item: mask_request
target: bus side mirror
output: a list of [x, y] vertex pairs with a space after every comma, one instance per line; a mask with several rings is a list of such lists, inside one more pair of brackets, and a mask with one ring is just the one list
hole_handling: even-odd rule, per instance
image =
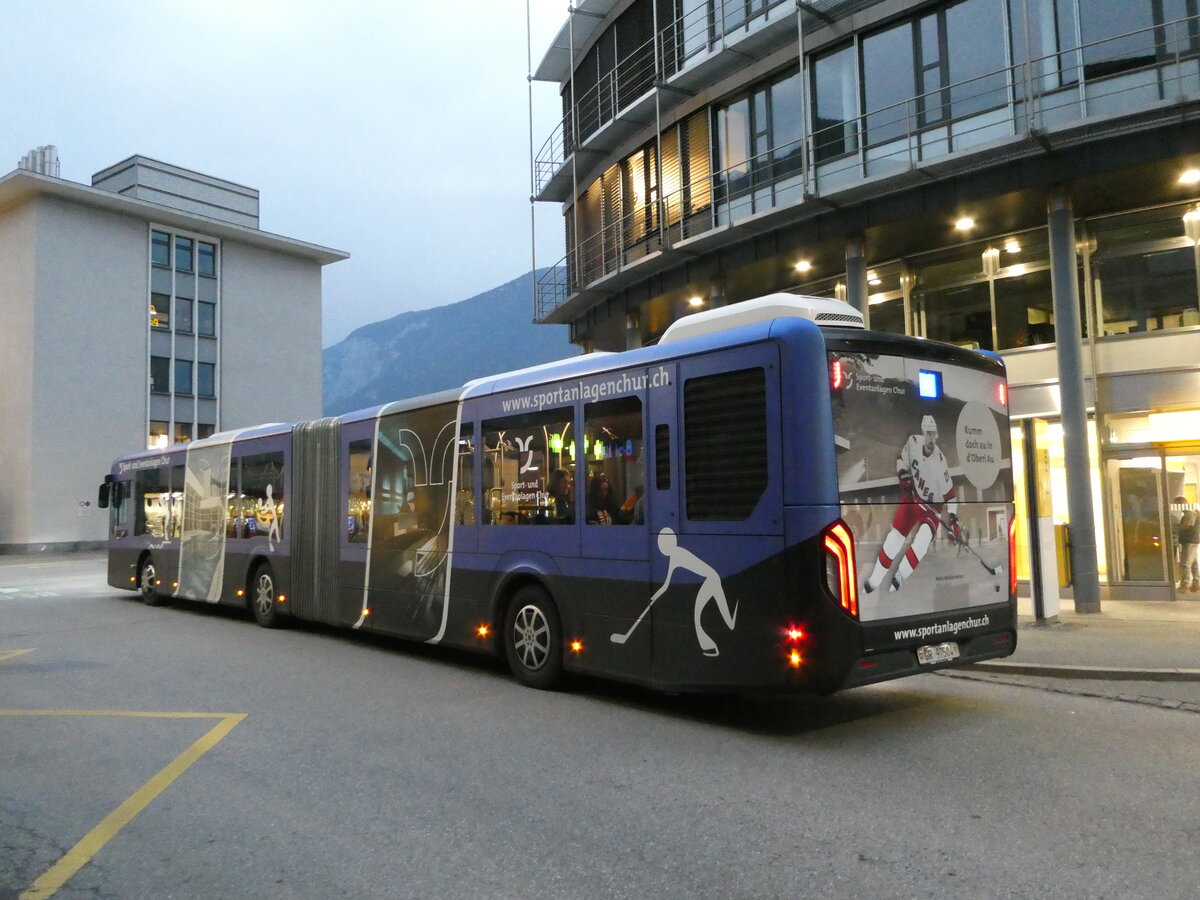
[[98, 497], [98, 506], [101, 508], [108, 508], [110, 497], [110, 485], [112, 481], [112, 475], [107, 475], [104, 482], [99, 486]]

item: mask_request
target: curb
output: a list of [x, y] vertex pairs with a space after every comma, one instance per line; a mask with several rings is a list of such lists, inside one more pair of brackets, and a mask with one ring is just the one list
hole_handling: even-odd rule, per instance
[[1200, 669], [1138, 668], [1027, 663], [1000, 661], [985, 661], [960, 667], [968, 670], [1025, 676], [1114, 681], [1183, 682], [1200, 682]]

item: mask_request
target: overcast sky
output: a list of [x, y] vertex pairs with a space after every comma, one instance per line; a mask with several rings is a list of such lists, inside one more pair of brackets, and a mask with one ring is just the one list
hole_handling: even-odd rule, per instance
[[[64, 0], [58, 3], [28, 3], [5, 11], [0, 58], [0, 174], [13, 170], [26, 151], [47, 143], [58, 146], [62, 178], [89, 184], [92, 174], [137, 153], [259, 189], [261, 229], [349, 252], [352, 258], [324, 269], [324, 345], [335, 343], [357, 327], [404, 311], [456, 303], [530, 270], [529, 104], [526, 0], [392, 0], [207, 0], [201, 4], [168, 0]], [[567, 0], [531, 0], [534, 69], [566, 17]], [[560, 212], [556, 204], [538, 204], [537, 265], [556, 263], [564, 253]], [[540, 147], [560, 114], [555, 85], [533, 84], [535, 147]]]

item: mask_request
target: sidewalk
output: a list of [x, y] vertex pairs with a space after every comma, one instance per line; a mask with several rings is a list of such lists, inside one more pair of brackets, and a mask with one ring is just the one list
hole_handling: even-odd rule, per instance
[[1017, 650], [1009, 659], [981, 664], [994, 671], [1007, 670], [1015, 674], [1102, 678], [1110, 680], [1156, 680], [1200, 682], [1200, 602], [1188, 600], [1174, 602], [1105, 600], [1100, 614], [1075, 614], [1068, 599], [1064, 604], [1057, 624], [1037, 624], [1028, 598], [1020, 598]]

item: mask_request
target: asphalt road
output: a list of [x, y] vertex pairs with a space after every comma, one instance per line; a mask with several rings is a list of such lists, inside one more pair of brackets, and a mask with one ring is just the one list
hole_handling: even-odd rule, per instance
[[1194, 898], [1197, 894], [1196, 846], [1200, 841], [1200, 714], [933, 674], [820, 699], [765, 700], [671, 697], [587, 680], [555, 694], [521, 688], [495, 661], [305, 627], [265, 632], [244, 615], [187, 604], [154, 609], [104, 585], [101, 556], [0, 560], [0, 896], [157, 898], [514, 897], [865, 897]]

